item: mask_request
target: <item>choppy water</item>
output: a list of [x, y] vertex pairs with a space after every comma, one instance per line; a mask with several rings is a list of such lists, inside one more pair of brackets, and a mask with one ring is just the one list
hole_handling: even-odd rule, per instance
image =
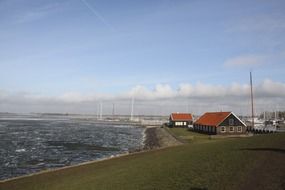
[[11, 117], [4, 116], [0, 114], [0, 179], [4, 179], [27, 174], [43, 170], [49, 168], [54, 168], [77, 164], [86, 161], [94, 160], [112, 156], [132, 150], [141, 148], [143, 141], [143, 133], [144, 129], [140, 127], [130, 126], [106, 125], [98, 124], [93, 120], [85, 120], [68, 117], [46, 117], [26, 115], [19, 115]]

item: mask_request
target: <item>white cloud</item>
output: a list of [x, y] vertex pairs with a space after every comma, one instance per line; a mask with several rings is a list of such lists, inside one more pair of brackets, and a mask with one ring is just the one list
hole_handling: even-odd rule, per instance
[[76, 102], [87, 101], [91, 99], [93, 97], [89, 96], [83, 95], [79, 93], [73, 92], [69, 92], [67, 93], [66, 93], [58, 97], [57, 99], [64, 102]]
[[144, 86], [137, 86], [130, 90], [130, 92], [125, 94], [124, 98], [129, 98], [134, 95], [137, 99], [148, 100], [166, 99], [173, 98], [214, 98], [228, 96], [246, 96], [249, 92], [249, 85], [245, 84], [241, 84], [235, 83], [229, 86], [216, 85], [206, 84], [199, 82], [196, 85], [183, 83], [179, 85], [178, 89], [174, 89], [169, 85], [157, 85], [152, 91]]
[[[195, 84], [180, 84], [177, 89], [172, 88], [169, 84], [160, 84], [156, 85], [152, 90], [144, 86], [140, 85], [134, 87], [127, 92], [115, 95], [116, 94], [104, 94], [102, 93], [84, 94], [76, 92], [68, 92], [59, 96], [45, 96], [37, 94], [33, 94], [25, 92], [9, 93], [0, 89], [0, 99], [19, 99], [43, 101], [44, 100], [50, 100], [68, 103], [69, 102], [77, 103], [84, 102], [99, 101], [122, 100], [130, 99], [133, 97], [140, 100], [158, 100], [162, 99], [185, 98], [219, 98], [237, 96], [243, 97], [249, 95], [250, 89], [249, 85], [245, 84], [233, 83], [230, 85], [225, 86], [221, 85], [204, 84], [204, 83], [199, 82]], [[269, 79], [265, 79], [262, 83], [258, 84], [254, 87], [254, 91], [258, 97], [285, 97], [285, 83], [277, 82], [273, 81]]]
[[[116, 113], [125, 114], [129, 114], [131, 99], [134, 95], [136, 104], [136, 114], [167, 114], [174, 111], [187, 111], [189, 106], [193, 112], [201, 113], [205, 111], [218, 111], [222, 110], [235, 111], [241, 110], [246, 113], [249, 109], [249, 99], [250, 88], [248, 84], [244, 84], [234, 83], [230, 85], [218, 85], [199, 83], [195, 84], [185, 83], [176, 88], [172, 88], [169, 84], [158, 84], [152, 89], [140, 85], [136, 86], [128, 91], [120, 94], [102, 94], [96, 93], [90, 94], [86, 94], [71, 92], [58, 96], [46, 96], [38, 94], [26, 93], [21, 92], [13, 93], [0, 90], [0, 111], [4, 111], [17, 112], [21, 111], [30, 112], [55, 112], [96, 113], [97, 104], [103, 101], [105, 114], [112, 113], [112, 105], [116, 103]], [[265, 109], [275, 107], [277, 104], [281, 109], [285, 109], [285, 83], [272, 81], [273, 80], [267, 79], [262, 82], [254, 86], [255, 103], [258, 111], [262, 111]]]
[[248, 95], [250, 90], [250, 86], [247, 84], [242, 84], [234, 83], [229, 87], [228, 91], [229, 89], [229, 95], [234, 96], [244, 96]]
[[266, 79], [266, 80], [256, 88], [257, 94], [258, 96], [263, 97], [265, 96], [270, 97], [284, 97], [285, 99], [285, 83], [277, 82], [275, 82], [269, 79]]
[[180, 84], [178, 91], [178, 96], [186, 97], [193, 93], [195, 91], [193, 85], [191, 84]]
[[220, 85], [212, 85], [208, 84], [198, 83], [194, 88], [194, 93], [193, 91], [194, 96], [199, 97], [215, 97], [222, 96], [226, 95], [226, 91], [227, 91], [226, 87], [224, 87]]
[[129, 94], [128, 92], [127, 95], [128, 96], [135, 96], [136, 98], [143, 99], [159, 99], [168, 98], [172, 98], [176, 96], [176, 94], [175, 90], [172, 89], [170, 85], [164, 84], [157, 84], [153, 90], [147, 89], [146, 87], [139, 85], [130, 90]]
[[67, 103], [74, 103], [98, 101], [107, 100], [111, 100], [117, 98], [119, 98], [119, 96], [115, 97], [114, 95], [106, 94], [97, 93], [95, 94], [84, 94], [76, 92], [68, 92], [64, 94], [56, 97], [53, 97], [55, 100], [60, 101]]
[[4, 96], [6, 93], [5, 91], [0, 89], [0, 97]]
[[253, 67], [261, 65], [266, 63], [267, 61], [267, 56], [259, 55], [243, 55], [235, 57], [229, 59], [225, 61], [224, 65], [228, 67]]

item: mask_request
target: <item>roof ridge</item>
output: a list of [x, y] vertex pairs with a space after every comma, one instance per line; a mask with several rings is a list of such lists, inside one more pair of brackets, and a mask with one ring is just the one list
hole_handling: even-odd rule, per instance
[[228, 112], [207, 112], [205, 113], [201, 116], [200, 117], [195, 123], [200, 124], [208, 125], [217, 126], [225, 120], [232, 112], [226, 111]]

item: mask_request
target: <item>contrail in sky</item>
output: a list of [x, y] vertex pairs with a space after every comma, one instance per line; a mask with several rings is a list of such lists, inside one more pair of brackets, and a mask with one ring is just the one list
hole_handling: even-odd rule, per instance
[[109, 24], [101, 14], [96, 10], [95, 9], [94, 7], [89, 4], [86, 0], [79, 0], [96, 16], [103, 24], [104, 24], [112, 30], [115, 30], [113, 26]]

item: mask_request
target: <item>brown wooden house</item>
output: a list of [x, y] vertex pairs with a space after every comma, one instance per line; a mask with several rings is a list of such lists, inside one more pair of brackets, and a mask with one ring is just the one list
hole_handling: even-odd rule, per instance
[[172, 113], [169, 118], [169, 125], [172, 127], [188, 127], [188, 125], [192, 125], [193, 123], [193, 121], [192, 114], [188, 113]]
[[195, 122], [193, 127], [195, 132], [196, 131], [210, 134], [229, 135], [235, 135], [247, 133], [246, 132], [247, 127], [245, 123], [238, 118], [233, 112], [208, 112], [203, 115]]

